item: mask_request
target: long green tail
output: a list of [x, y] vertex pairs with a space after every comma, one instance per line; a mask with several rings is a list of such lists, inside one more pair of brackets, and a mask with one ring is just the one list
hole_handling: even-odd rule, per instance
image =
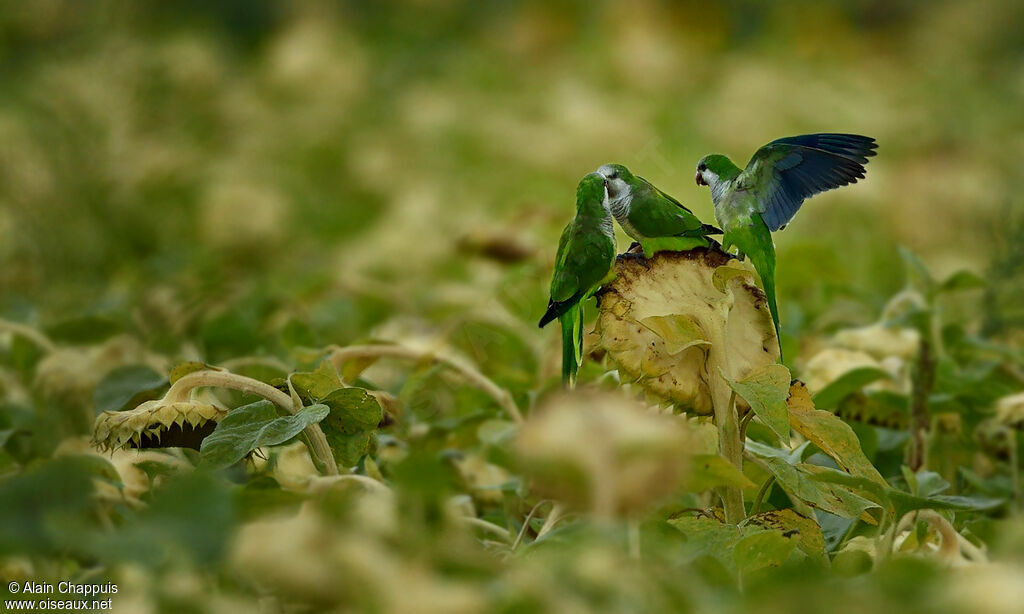
[[573, 388], [576, 382], [576, 376], [582, 360], [583, 348], [583, 301], [580, 301], [559, 317], [562, 333], [562, 382], [564, 387]]
[[782, 354], [779, 317], [776, 299], [775, 283], [774, 279], [776, 258], [774, 247], [770, 239], [765, 246], [762, 242], [761, 249], [747, 254], [761, 279], [762, 285], [766, 295], [769, 308], [773, 321], [779, 346], [779, 361], [782, 362]]

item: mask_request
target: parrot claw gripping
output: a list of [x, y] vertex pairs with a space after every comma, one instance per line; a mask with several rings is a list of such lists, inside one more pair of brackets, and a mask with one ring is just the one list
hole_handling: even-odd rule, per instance
[[642, 253], [632, 252], [626, 252], [617, 256], [617, 259], [630, 260], [638, 261], [641, 264], [647, 269], [650, 269], [649, 261]]

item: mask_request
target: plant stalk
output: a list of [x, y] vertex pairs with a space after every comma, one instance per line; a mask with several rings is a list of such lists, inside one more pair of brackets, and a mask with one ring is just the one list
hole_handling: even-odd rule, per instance
[[[731, 375], [725, 343], [724, 334], [716, 331], [709, 334], [710, 347], [706, 364], [708, 385], [711, 393], [715, 422], [718, 430], [720, 454], [738, 470], [742, 472], [743, 452], [743, 442], [740, 436], [739, 420], [736, 408], [736, 393], [729, 387], [722, 374]], [[737, 486], [722, 486], [718, 490], [722, 500], [726, 522], [730, 524], [737, 524], [745, 518], [745, 513], [742, 490]]]
[[[187, 374], [176, 381], [165, 394], [164, 400], [169, 403], [188, 401], [191, 391], [200, 387], [222, 387], [262, 397], [294, 415], [298, 410], [289, 395], [259, 380], [223, 371], [204, 370]], [[309, 441], [310, 452], [319, 469], [328, 475], [338, 475], [339, 471], [332, 452], [322, 430], [317, 423], [306, 426], [304, 431]]]
[[45, 353], [50, 354], [56, 349], [56, 345], [44, 334], [38, 330], [28, 325], [22, 323], [14, 322], [4, 319], [0, 319], [0, 332], [6, 331], [26, 339], [35, 345]]
[[919, 345], [918, 354], [914, 364], [912, 378], [912, 389], [910, 403], [910, 430], [911, 440], [907, 452], [907, 465], [916, 473], [927, 466], [927, 459], [928, 435], [931, 425], [931, 419], [929, 409], [929, 397], [935, 384], [936, 363], [931, 340], [926, 335], [922, 335]]

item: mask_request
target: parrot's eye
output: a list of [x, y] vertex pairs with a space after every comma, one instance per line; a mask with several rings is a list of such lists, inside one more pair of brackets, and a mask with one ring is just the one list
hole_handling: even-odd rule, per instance
[[700, 164], [697, 170], [700, 172], [702, 172], [707, 169], [705, 164]]
[[614, 172], [609, 175], [608, 174], [608, 179], [613, 180], [618, 178], [618, 173], [616, 172]]

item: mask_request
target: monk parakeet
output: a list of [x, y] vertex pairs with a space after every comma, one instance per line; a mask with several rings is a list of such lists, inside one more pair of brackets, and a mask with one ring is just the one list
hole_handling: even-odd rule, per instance
[[869, 157], [875, 155], [877, 144], [873, 138], [851, 134], [821, 133], [780, 138], [760, 148], [742, 170], [724, 155], [714, 154], [703, 157], [697, 165], [696, 183], [710, 188], [717, 221], [724, 230], [723, 244], [726, 249], [736, 245], [741, 254], [749, 256], [761, 279], [778, 337], [779, 321], [774, 285], [775, 251], [770, 232], [783, 228], [794, 216], [804, 200], [818, 193], [843, 186], [864, 178]]
[[612, 218], [608, 206], [607, 193], [604, 176], [591, 172], [579, 182], [577, 189], [577, 210], [575, 218], [565, 227], [560, 238], [550, 290], [550, 298], [547, 310], [539, 322], [542, 328], [555, 318], [559, 319], [562, 330], [562, 379], [564, 385], [573, 386], [582, 357], [583, 339], [583, 301], [591, 295], [604, 283], [614, 276], [613, 270], [616, 248]]
[[657, 252], [665, 250], [682, 251], [709, 244], [706, 238], [708, 234], [721, 234], [721, 230], [701, 222], [692, 212], [670, 196], [662, 192], [640, 176], [633, 175], [625, 166], [618, 164], [605, 164], [596, 171], [607, 180], [609, 206], [613, 215], [628, 235], [639, 242], [647, 259]]

